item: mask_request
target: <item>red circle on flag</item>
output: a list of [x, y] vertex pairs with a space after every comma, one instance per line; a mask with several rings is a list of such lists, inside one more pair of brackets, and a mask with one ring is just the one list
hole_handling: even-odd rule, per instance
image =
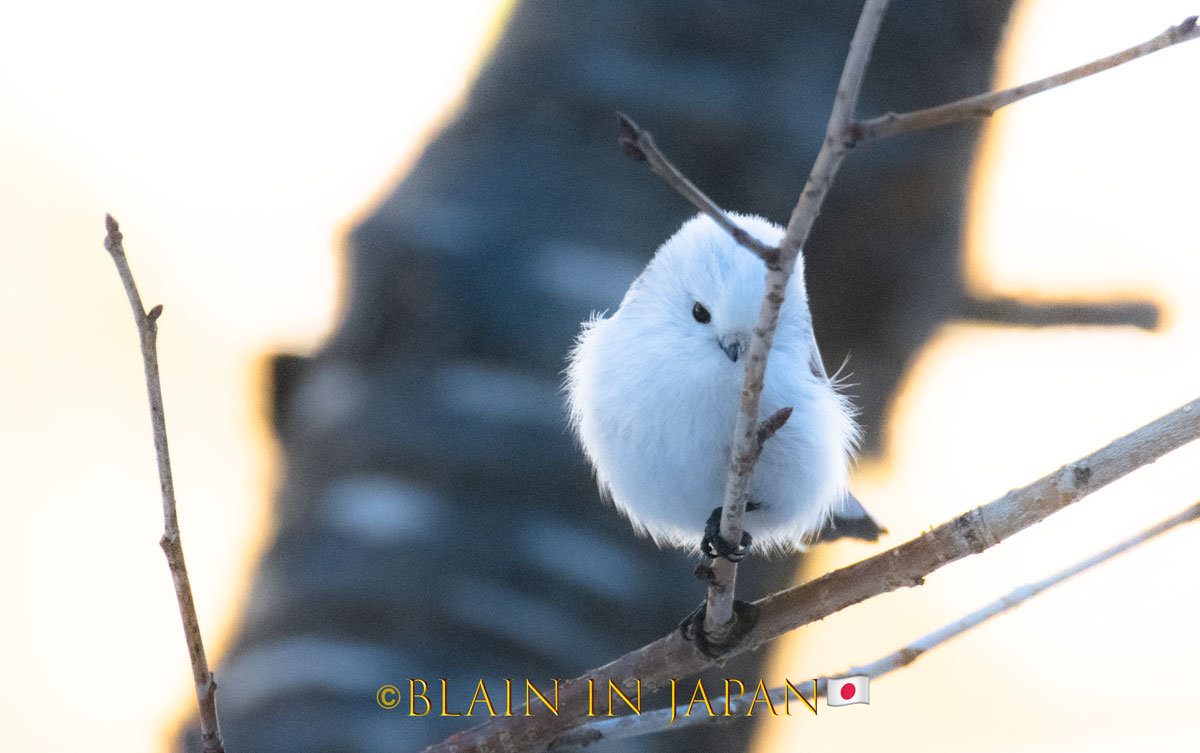
[[850, 700], [856, 693], [856, 687], [854, 683], [846, 683], [840, 690], [840, 694], [843, 700]]

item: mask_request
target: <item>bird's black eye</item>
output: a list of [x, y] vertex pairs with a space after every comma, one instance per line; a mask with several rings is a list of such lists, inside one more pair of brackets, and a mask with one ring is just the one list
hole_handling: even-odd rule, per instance
[[692, 313], [696, 321], [703, 324], [711, 321], [711, 315], [708, 309], [697, 301], [693, 306]]

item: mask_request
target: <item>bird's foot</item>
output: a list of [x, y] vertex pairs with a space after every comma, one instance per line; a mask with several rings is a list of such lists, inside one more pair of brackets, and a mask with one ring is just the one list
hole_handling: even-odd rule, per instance
[[721, 557], [735, 563], [739, 562], [745, 558], [752, 543], [752, 538], [749, 532], [743, 531], [739, 546], [733, 546], [721, 536], [720, 531], [722, 508], [716, 507], [706, 522], [705, 532], [700, 545], [701, 552], [706, 556], [713, 559]]
[[732, 624], [719, 640], [705, 631], [704, 627], [707, 602], [703, 602], [698, 608], [683, 619], [679, 625], [680, 633], [684, 640], [694, 643], [699, 651], [710, 658], [717, 658], [733, 649], [756, 624], [760, 610], [754, 605], [736, 599], [733, 604], [733, 613]]

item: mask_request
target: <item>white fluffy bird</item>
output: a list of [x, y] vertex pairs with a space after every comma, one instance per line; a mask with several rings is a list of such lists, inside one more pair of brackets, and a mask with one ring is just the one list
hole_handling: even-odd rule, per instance
[[[764, 293], [765, 271], [762, 261], [740, 246], [708, 216], [698, 214], [664, 243], [629, 289], [615, 314], [586, 321], [570, 357], [566, 385], [572, 425], [594, 469], [602, 495], [609, 497], [639, 533], [650, 535], [656, 543], [698, 551], [710, 514], [722, 504], [746, 355]], [[857, 435], [852, 406], [828, 378], [816, 346], [804, 283], [802, 257], [789, 283], [768, 363], [760, 407], [760, 420], [787, 406], [794, 409], [788, 422], [766, 443], [750, 483], [749, 505], [744, 524], [756, 550], [803, 549], [806, 544], [847, 535], [874, 540], [881, 530], [847, 490], [848, 470]], [[730, 214], [732, 219], [763, 243], [777, 245], [784, 230], [761, 217]]]

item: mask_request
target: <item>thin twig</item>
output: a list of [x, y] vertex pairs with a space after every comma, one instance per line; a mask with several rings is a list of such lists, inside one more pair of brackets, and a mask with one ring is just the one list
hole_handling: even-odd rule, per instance
[[[824, 697], [827, 680], [863, 675], [874, 679], [910, 665], [926, 653], [996, 617], [1014, 609], [1030, 599], [1067, 580], [1096, 567], [1179, 526], [1200, 519], [1200, 501], [1179, 513], [1107, 549], [1039, 581], [1019, 587], [989, 604], [908, 644], [872, 662], [817, 679], [816, 696]], [[558, 751], [587, 745], [602, 740], [615, 740], [695, 726], [736, 723], [748, 718], [746, 712], [753, 702], [744, 695], [733, 698], [717, 697], [710, 704], [715, 708], [728, 708], [730, 713], [713, 716], [705, 714], [689, 714], [687, 704], [589, 723], [570, 730], [554, 740], [548, 749]], [[784, 704], [786, 686], [769, 690], [772, 704]], [[815, 703], [811, 683], [795, 683], [805, 700]]]
[[638, 161], [646, 162], [653, 172], [658, 175], [699, 210], [711, 218], [740, 244], [760, 258], [769, 266], [775, 263], [779, 255], [779, 250], [759, 241], [729, 218], [728, 214], [675, 167], [658, 148], [649, 132], [642, 129], [627, 115], [617, 112], [620, 132], [618, 140], [626, 154]]
[[780, 409], [771, 416], [761, 422], [756, 433], [756, 442], [757, 448], [760, 453], [767, 440], [771, 438], [774, 434], [786, 424], [793, 412], [793, 407], [788, 406]]
[[586, 715], [589, 678], [605, 684], [610, 680], [625, 693], [635, 693], [639, 679], [644, 694], [664, 686], [670, 679], [692, 676], [732, 656], [755, 649], [786, 632], [824, 618], [870, 598], [905, 587], [922, 585], [926, 576], [949, 563], [983, 551], [1120, 478], [1200, 436], [1200, 397], [1090, 454], [1000, 498], [957, 517], [905, 543], [854, 564], [755, 602], [760, 618], [743, 640], [718, 660], [701, 653], [676, 630], [654, 642], [560, 685], [558, 713], [493, 719], [459, 733], [428, 749], [435, 753], [508, 752], [539, 750]]
[[1084, 65], [1045, 78], [1001, 91], [982, 94], [934, 107], [902, 114], [889, 113], [877, 118], [853, 123], [848, 130], [848, 138], [854, 143], [869, 142], [909, 132], [928, 129], [960, 121], [991, 117], [996, 110], [1025, 98], [1123, 64], [1168, 47], [1200, 37], [1196, 16], [1192, 16], [1148, 41]]
[[[865, 4], [852, 40], [839, 84], [825, 139], [780, 245], [778, 264], [768, 266], [764, 294], [757, 323], [753, 331], [747, 359], [740, 409], [734, 428], [730, 466], [723, 501], [720, 534], [727, 542], [740, 542], [752, 473], [759, 454], [756, 450], [759, 407], [767, 361], [788, 283], [799, 255], [842, 160], [850, 147], [845, 141], [844, 134], [853, 114], [872, 47], [889, 0], [868, 0]], [[725, 559], [717, 559], [713, 564], [714, 582], [708, 587], [704, 627], [710, 645], [719, 645], [735, 632], [733, 606], [738, 564]]]
[[106, 214], [107, 233], [104, 244], [114, 261], [128, 297], [139, 333], [163, 503], [164, 531], [159, 543], [167, 559], [177, 597], [193, 674], [200, 714], [203, 753], [225, 753], [215, 703], [216, 681], [208, 666], [181, 541], [168, 445], [156, 343], [157, 321], [163, 310], [161, 305], [154, 306], [149, 312], [145, 311], [123, 247], [123, 236], [115, 219]]

